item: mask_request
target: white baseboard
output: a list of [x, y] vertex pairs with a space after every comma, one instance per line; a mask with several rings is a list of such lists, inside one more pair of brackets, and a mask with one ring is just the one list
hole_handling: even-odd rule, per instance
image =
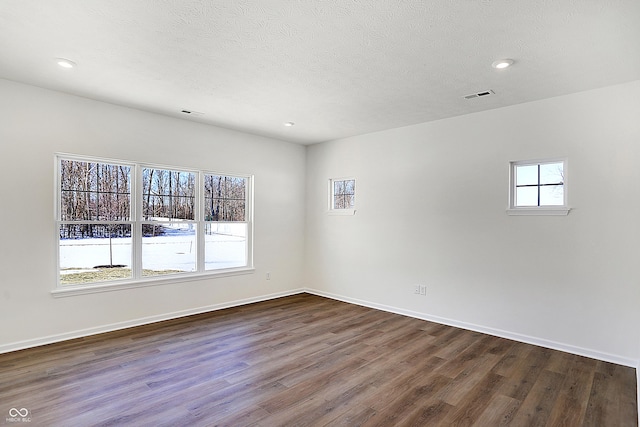
[[101, 326], [12, 343], [0, 345], [0, 354], [83, 337], [187, 316], [239, 306], [302, 293], [308, 293], [362, 306], [465, 329], [553, 349], [634, 368], [638, 376], [638, 394], [640, 398], [640, 361], [619, 356], [530, 336], [435, 316], [353, 298], [313, 289], [301, 288], [284, 292], [270, 294], [169, 313]]
[[512, 332], [454, 320], [398, 308], [386, 305], [343, 296], [313, 289], [304, 289], [308, 293], [345, 302], [424, 320], [446, 325], [474, 331], [543, 347], [613, 363], [625, 366], [636, 368], [636, 373], [640, 362], [637, 360], [562, 343]]
[[66, 333], [53, 335], [40, 338], [0, 345], [0, 354], [39, 346], [98, 334], [163, 321], [208, 312], [254, 303], [293, 295], [297, 294], [304, 293], [305, 289], [297, 289], [284, 292], [270, 294], [201, 307], [142, 318], [91, 328], [73, 331]]

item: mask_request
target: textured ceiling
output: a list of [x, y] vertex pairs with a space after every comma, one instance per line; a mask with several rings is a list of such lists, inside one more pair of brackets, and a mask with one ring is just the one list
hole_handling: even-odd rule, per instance
[[[640, 79], [640, 0], [125, 0], [0, 0], [0, 77], [127, 106], [305, 144], [445, 118]], [[499, 71], [491, 67], [492, 61], [509, 57], [516, 61], [513, 67]], [[69, 58], [79, 65], [71, 71], [58, 68], [55, 57]], [[492, 88], [496, 95], [468, 100], [463, 96]], [[180, 113], [184, 109], [205, 113], [197, 116]], [[297, 123], [291, 128], [282, 125], [289, 121]]]

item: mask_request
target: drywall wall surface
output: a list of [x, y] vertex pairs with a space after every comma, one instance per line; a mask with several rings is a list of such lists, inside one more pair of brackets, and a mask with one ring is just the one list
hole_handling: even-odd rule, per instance
[[[10, 349], [13, 343], [31, 343], [73, 335], [75, 331], [96, 331], [145, 319], [156, 319], [172, 313], [181, 313], [289, 292], [302, 286], [303, 268], [305, 148], [298, 145], [158, 115], [7, 81], [0, 79], [0, 143], [2, 162], [0, 170], [0, 236], [0, 349]], [[54, 155], [60, 152], [181, 167], [255, 175], [254, 257], [255, 273], [239, 276], [214, 278], [133, 289], [57, 298], [51, 294], [56, 278], [56, 229], [54, 221]], [[270, 272], [270, 280], [266, 280], [266, 272]]]
[[[309, 146], [307, 157], [307, 284], [310, 289], [336, 297], [453, 323], [627, 363], [639, 359], [636, 331], [639, 324], [640, 284], [638, 266], [640, 247], [640, 80], [631, 83], [459, 117]], [[510, 161], [566, 157], [570, 213], [566, 216], [507, 216]], [[356, 214], [352, 216], [327, 215], [329, 178], [356, 177]], [[415, 284], [427, 285], [426, 296], [414, 295]]]

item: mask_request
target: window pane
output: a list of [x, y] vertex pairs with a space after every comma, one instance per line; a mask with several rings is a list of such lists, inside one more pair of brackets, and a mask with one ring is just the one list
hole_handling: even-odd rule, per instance
[[538, 206], [538, 186], [534, 187], [522, 187], [516, 188], [516, 199], [515, 206]]
[[246, 221], [246, 178], [227, 176], [205, 174], [205, 220], [210, 221]]
[[205, 270], [211, 270], [238, 267], [242, 267], [247, 265], [247, 223], [207, 223], [205, 226]]
[[59, 246], [60, 260], [60, 283], [64, 285], [97, 282], [127, 278], [131, 278], [131, 224], [79, 224], [67, 223], [61, 225], [59, 230], [60, 236]]
[[355, 193], [355, 180], [347, 180], [345, 181], [344, 182], [344, 193], [350, 195], [354, 195]]
[[564, 185], [548, 185], [540, 187], [540, 206], [559, 206], [564, 205]]
[[194, 172], [174, 171], [159, 169], [143, 168], [143, 218], [147, 221], [193, 220], [195, 209], [195, 190], [196, 180]]
[[346, 210], [347, 209], [351, 209], [354, 207], [355, 201], [355, 196], [353, 195], [346, 195], [344, 198], [344, 202]]
[[538, 185], [538, 165], [525, 165], [523, 166], [515, 166], [515, 172], [516, 184], [517, 186], [524, 185]]
[[130, 219], [130, 167], [126, 166], [102, 163], [93, 163], [70, 160], [60, 160], [60, 219], [64, 221], [85, 220], [108, 221], [125, 221]]
[[355, 197], [355, 180], [333, 180], [332, 209], [351, 209], [354, 207]]
[[564, 182], [563, 163], [559, 162], [559, 163], [540, 164], [540, 184], [558, 184]]
[[178, 223], [165, 222], [165, 223], [143, 224], [142, 253], [142, 276], [149, 276], [196, 271], [196, 226], [192, 223]]

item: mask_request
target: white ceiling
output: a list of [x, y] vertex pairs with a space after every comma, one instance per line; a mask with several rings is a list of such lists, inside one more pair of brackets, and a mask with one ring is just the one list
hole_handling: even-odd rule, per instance
[[[0, 0], [0, 77], [127, 106], [305, 144], [312, 143], [471, 113], [640, 79], [640, 0]], [[513, 58], [515, 65], [501, 72], [490, 67], [494, 59]], [[73, 70], [60, 69], [53, 59], [57, 57], [69, 58], [79, 65]], [[491, 89], [496, 95], [468, 100], [463, 96]], [[183, 109], [202, 112], [203, 116], [185, 116]], [[297, 123], [291, 128], [282, 125], [289, 121]]]

